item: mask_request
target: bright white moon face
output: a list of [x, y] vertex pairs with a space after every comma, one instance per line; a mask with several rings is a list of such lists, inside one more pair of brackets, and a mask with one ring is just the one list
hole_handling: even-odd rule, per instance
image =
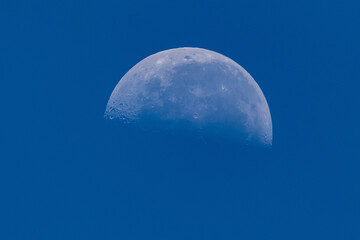
[[112, 93], [106, 108], [105, 117], [118, 120], [124, 123], [146, 124], [150, 125], [155, 124], [168, 130], [185, 126], [199, 133], [212, 134], [219, 138], [223, 135], [231, 135], [242, 142], [268, 145], [272, 145], [272, 123], [268, 104], [260, 88], [254, 80], [240, 65], [228, 58], [215, 52], [198, 48], [177, 48], [160, 52], [146, 58], [134, 66], [119, 82]]

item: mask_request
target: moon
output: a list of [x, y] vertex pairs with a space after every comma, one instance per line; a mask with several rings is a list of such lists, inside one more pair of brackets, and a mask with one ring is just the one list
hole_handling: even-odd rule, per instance
[[272, 146], [272, 122], [269, 107], [264, 95], [259, 86], [246, 70], [229, 58], [213, 51], [197, 48], [186, 47], [172, 49], [159, 52], [144, 59], [137, 64], [126, 73], [115, 87], [107, 103], [105, 114], [105, 118], [117, 120], [125, 124], [156, 126], [166, 131], [171, 131], [185, 126], [192, 131], [217, 138], [228, 136], [247, 144], [253, 143], [268, 146]]

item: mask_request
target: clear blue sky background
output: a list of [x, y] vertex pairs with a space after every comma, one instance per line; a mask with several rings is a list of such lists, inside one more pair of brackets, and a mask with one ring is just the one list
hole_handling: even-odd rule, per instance
[[[313, 0], [309, 1], [193, 1], [94, 1], [67, 0], [61, 1], [14, 1], [0, 1], [0, 78], [1, 82], [0, 193], [0, 239], [208, 239], [353, 239], [360, 240], [360, 169], [359, 138], [360, 22], [358, 1]], [[150, 145], [127, 136], [121, 131], [102, 120], [108, 98], [120, 78], [135, 64], [147, 56], [162, 50], [183, 46], [201, 47], [224, 54], [242, 65], [260, 85], [268, 101], [273, 119], [274, 145], [271, 151], [239, 151], [233, 146], [206, 147], [197, 143], [186, 144], [181, 140], [173, 140], [165, 149], [162, 140], [154, 136]]]

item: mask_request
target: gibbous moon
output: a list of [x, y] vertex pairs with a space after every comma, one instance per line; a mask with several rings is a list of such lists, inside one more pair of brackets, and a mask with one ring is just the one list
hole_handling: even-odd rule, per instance
[[167, 50], [152, 55], [141, 61], [128, 71], [119, 82], [113, 91], [106, 107], [105, 118], [117, 120], [125, 124], [154, 125], [168, 131], [185, 126], [192, 131], [217, 138], [228, 136], [238, 139], [242, 143], [268, 146], [272, 144], [272, 122], [269, 108], [266, 100], [260, 88], [253, 78], [238, 64], [229, 58], [215, 52], [199, 48], [190, 48], [186, 47]]

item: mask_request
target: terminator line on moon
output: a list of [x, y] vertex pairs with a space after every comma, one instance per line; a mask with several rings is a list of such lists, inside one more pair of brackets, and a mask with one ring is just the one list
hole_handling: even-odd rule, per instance
[[157, 53], [146, 58], [129, 70], [119, 82], [113, 91], [106, 107], [105, 118], [118, 120], [124, 123], [136, 123], [141, 124], [149, 119], [153, 122], [176, 124], [185, 123], [194, 130], [206, 133], [214, 129], [217, 135], [221, 135], [221, 129], [228, 129], [231, 135], [239, 136], [241, 141], [248, 143], [254, 143], [268, 146], [272, 144], [272, 124], [270, 112], [267, 102], [260, 88], [253, 78], [238, 64], [229, 58], [215, 52], [199, 48], [176, 48]]

